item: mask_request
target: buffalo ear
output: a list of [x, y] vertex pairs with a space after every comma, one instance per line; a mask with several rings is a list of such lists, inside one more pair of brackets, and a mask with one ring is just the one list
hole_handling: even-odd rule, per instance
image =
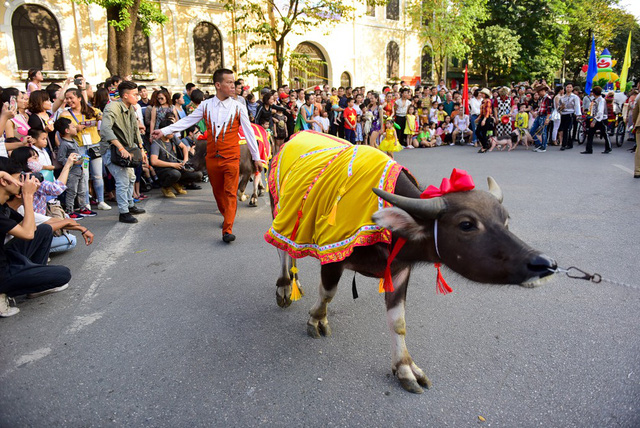
[[372, 219], [377, 225], [381, 226], [406, 239], [411, 240], [419, 240], [425, 238], [426, 236], [423, 226], [416, 222], [416, 221], [412, 216], [402, 209], [395, 207], [382, 209], [373, 214]]

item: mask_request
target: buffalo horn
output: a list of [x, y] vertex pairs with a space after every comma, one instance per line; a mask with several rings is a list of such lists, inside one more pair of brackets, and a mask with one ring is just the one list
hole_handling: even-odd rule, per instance
[[391, 204], [404, 210], [410, 214], [425, 219], [436, 219], [446, 208], [446, 204], [442, 197], [438, 197], [430, 199], [426, 199], [410, 198], [386, 192], [377, 188], [372, 188], [375, 194]]
[[495, 180], [490, 176], [488, 177], [487, 177], [489, 193], [496, 197], [501, 204], [502, 204], [503, 200], [503, 193], [501, 189]]

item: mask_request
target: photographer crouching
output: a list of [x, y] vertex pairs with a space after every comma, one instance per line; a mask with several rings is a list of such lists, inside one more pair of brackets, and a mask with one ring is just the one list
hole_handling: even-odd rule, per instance
[[[19, 313], [19, 308], [9, 306], [9, 298], [26, 294], [30, 298], [66, 289], [71, 278], [71, 272], [66, 266], [46, 266], [53, 235], [53, 228], [47, 224], [42, 224], [36, 227], [33, 204], [34, 195], [40, 183], [32, 174], [22, 174], [20, 166], [5, 157], [0, 159], [0, 317], [8, 317]], [[7, 201], [21, 194], [24, 207], [24, 217], [7, 205]]]
[[[156, 171], [163, 195], [168, 198], [175, 198], [176, 194], [187, 194], [184, 186], [190, 187], [196, 182], [202, 181], [203, 175], [201, 171], [195, 171], [188, 165], [189, 155], [189, 147], [182, 142], [176, 139], [173, 134], [169, 134], [157, 139], [153, 140], [150, 150], [150, 162]], [[159, 127], [162, 128], [172, 125], [173, 121], [169, 118], [160, 121]]]

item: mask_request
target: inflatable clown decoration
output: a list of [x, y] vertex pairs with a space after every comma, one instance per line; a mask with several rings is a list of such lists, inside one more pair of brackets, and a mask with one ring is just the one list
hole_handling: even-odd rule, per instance
[[[613, 72], [612, 67], [616, 65], [617, 61], [616, 60], [612, 60], [610, 52], [605, 48], [601, 54], [597, 62], [597, 73], [593, 80], [594, 84], [604, 79], [608, 83], [602, 88], [605, 90], [614, 90], [614, 84], [619, 83], [619, 76]], [[582, 66], [582, 71], [586, 73], [588, 69], [588, 65]]]

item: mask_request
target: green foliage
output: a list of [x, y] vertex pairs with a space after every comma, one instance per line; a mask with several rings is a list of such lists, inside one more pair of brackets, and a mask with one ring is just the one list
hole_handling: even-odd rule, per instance
[[[107, 10], [116, 10], [118, 18], [109, 20], [107, 23], [118, 31], [122, 31], [127, 28], [132, 24], [131, 9], [135, 4], [136, 0], [75, 0], [80, 3], [87, 4], [95, 4], [100, 6]], [[162, 25], [167, 22], [168, 17], [162, 13], [159, 4], [148, 0], [140, 0], [137, 15], [143, 32], [147, 37], [150, 33], [150, 25], [154, 23]]]
[[519, 59], [521, 50], [520, 41], [520, 37], [514, 30], [497, 25], [492, 25], [478, 30], [475, 36], [475, 41], [473, 46], [472, 55], [474, 62], [482, 71], [485, 78], [485, 85], [488, 85], [489, 72], [499, 80], [503, 80], [511, 74], [511, 66]]
[[448, 58], [463, 58], [469, 53], [474, 39], [475, 30], [487, 17], [487, 0], [412, 0], [407, 6], [408, 14], [411, 20], [412, 27], [417, 31], [422, 42], [431, 47], [435, 70], [439, 80], [444, 78], [444, 68]]
[[564, 0], [529, 0], [507, 1], [492, 0], [487, 4], [490, 11], [490, 19], [486, 21], [486, 26], [499, 25], [513, 30], [522, 39], [520, 59], [513, 68], [512, 75], [513, 80], [526, 80], [540, 78], [551, 79], [556, 71], [561, 69], [565, 45], [568, 39], [569, 28], [568, 23], [568, 6]]
[[274, 69], [278, 86], [283, 83], [283, 69], [286, 63], [300, 61], [288, 47], [286, 40], [289, 35], [301, 35], [313, 29], [324, 28], [328, 34], [332, 26], [341, 21], [354, 19], [356, 12], [356, 3], [381, 4], [386, 4], [386, 0], [356, 0], [356, 2], [346, 2], [339, 0], [319, 0], [312, 2], [304, 0], [225, 0], [225, 8], [230, 12], [234, 13], [237, 26], [236, 33], [247, 35], [248, 41], [240, 53], [240, 57], [245, 57], [256, 47], [270, 48], [273, 52], [266, 61], [249, 61], [250, 70], [243, 70], [243, 74], [255, 74], [261, 70]]

